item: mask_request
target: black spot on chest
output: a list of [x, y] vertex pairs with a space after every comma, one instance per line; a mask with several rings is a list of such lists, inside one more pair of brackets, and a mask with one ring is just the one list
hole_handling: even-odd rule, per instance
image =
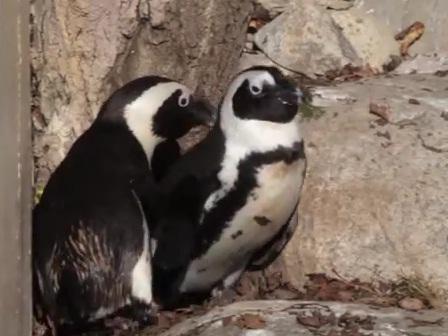
[[293, 146], [288, 148], [280, 146], [274, 150], [262, 153], [252, 153], [238, 164], [238, 173], [236, 181], [234, 185], [223, 198], [220, 199], [204, 216], [198, 235], [198, 243], [194, 252], [194, 257], [198, 257], [204, 254], [210, 247], [215, 242], [219, 240], [223, 230], [231, 224], [236, 213], [245, 206], [249, 198], [257, 197], [252, 191], [258, 187], [256, 176], [260, 167], [278, 162], [282, 162], [288, 165], [300, 159], [305, 158], [303, 141], [295, 142]]
[[232, 239], [236, 239], [243, 234], [243, 231], [241, 230], [239, 230], [237, 231], [231, 235]]
[[265, 226], [272, 222], [270, 219], [264, 216], [255, 216], [254, 219], [260, 226]]

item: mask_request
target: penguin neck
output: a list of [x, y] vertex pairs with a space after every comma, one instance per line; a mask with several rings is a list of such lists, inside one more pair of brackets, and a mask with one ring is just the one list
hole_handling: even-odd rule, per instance
[[146, 112], [148, 111], [141, 111], [138, 109], [133, 109], [129, 108], [124, 110], [124, 116], [128, 129], [137, 140], [141, 146], [149, 162], [151, 162], [152, 157], [154, 150], [157, 145], [163, 141], [163, 138], [160, 137], [153, 132], [153, 115]]
[[298, 115], [288, 123], [278, 123], [260, 120], [251, 119], [247, 120], [238, 118], [232, 114], [228, 113], [224, 113], [220, 121], [220, 128], [224, 135], [226, 144], [226, 151], [232, 151], [236, 153], [241, 152], [247, 154], [255, 152], [260, 153], [271, 151], [279, 147], [292, 148], [294, 144], [301, 141], [302, 137], [299, 124]]
[[226, 118], [222, 115], [220, 122], [220, 128], [224, 136], [224, 157], [218, 177], [222, 184], [224, 189], [228, 189], [232, 187], [236, 181], [238, 174], [238, 166], [240, 162], [252, 154], [256, 153], [260, 154], [272, 152], [280, 148], [289, 148], [293, 149], [302, 139], [299, 123], [298, 116], [288, 123], [276, 123], [258, 120], [242, 120], [231, 115]]
[[154, 150], [157, 145], [162, 142], [161, 138], [156, 136], [152, 136], [154, 135], [146, 129], [147, 134], [143, 134], [143, 132], [140, 134], [133, 132], [132, 132], [134, 136], [137, 140], [145, 153], [146, 156], [149, 163], [150, 163], [153, 155]]

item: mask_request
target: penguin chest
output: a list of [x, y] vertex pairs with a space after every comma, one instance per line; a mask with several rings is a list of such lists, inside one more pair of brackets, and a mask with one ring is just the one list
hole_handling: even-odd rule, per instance
[[302, 159], [289, 164], [283, 162], [278, 162], [262, 166], [257, 169], [255, 174], [256, 184], [247, 194], [246, 201], [233, 215], [228, 221], [215, 224], [224, 227], [218, 240], [210, 246], [206, 253], [192, 262], [188, 270], [184, 283], [183, 289], [187, 291], [192, 290], [204, 290], [208, 289], [218, 282], [245, 268], [253, 253], [267, 243], [286, 223], [297, 205], [304, 166]]

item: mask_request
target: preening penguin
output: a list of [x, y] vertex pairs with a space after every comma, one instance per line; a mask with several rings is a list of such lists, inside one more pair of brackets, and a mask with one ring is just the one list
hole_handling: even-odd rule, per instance
[[[269, 67], [253, 67], [237, 75], [229, 87], [221, 104], [218, 121], [206, 139], [181, 158], [172, 166], [162, 184], [168, 190], [187, 177], [195, 179], [197, 185], [191, 192], [196, 194], [198, 212], [195, 223], [190, 223], [189, 228], [194, 232], [192, 242], [180, 242], [165, 219], [156, 236], [159, 246], [164, 246], [163, 250], [156, 249], [154, 258], [155, 294], [159, 300], [171, 304], [178, 294], [208, 292], [222, 285], [228, 287], [234, 283], [245, 269], [263, 268], [276, 258], [290, 238], [297, 224], [297, 207], [304, 178], [306, 165], [303, 142], [300, 130], [298, 110], [302, 93], [286, 80], [277, 68]], [[166, 253], [168, 245], [178, 249], [180, 244], [185, 244], [185, 252], [192, 246], [190, 259], [183, 268], [176, 261], [176, 256]], [[164, 226], [169, 227], [164, 234]], [[195, 216], [192, 210], [190, 219]], [[168, 216], [175, 212], [175, 207]]]
[[148, 219], [144, 214], [138, 189], [151, 189], [149, 165], [155, 146], [165, 139], [175, 139], [185, 134], [191, 127], [208, 121], [212, 116], [192, 95], [188, 88], [178, 83], [162, 77], [151, 76], [134, 80], [119, 89], [103, 104], [97, 117], [89, 129], [77, 139], [65, 158], [53, 173], [33, 214], [33, 264], [39, 300], [45, 311], [56, 324], [80, 324], [102, 318], [125, 306], [148, 308], [152, 301], [152, 277], [150, 259]]

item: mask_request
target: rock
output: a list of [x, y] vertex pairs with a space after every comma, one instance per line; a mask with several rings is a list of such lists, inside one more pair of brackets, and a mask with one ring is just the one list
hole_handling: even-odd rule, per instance
[[[287, 69], [306, 74], [313, 77], [318, 74], [322, 75], [327, 71], [341, 68], [348, 63], [359, 63], [360, 61], [349, 43], [341, 33], [330, 15], [320, 6], [304, 1], [296, 1], [288, 12], [282, 14], [261, 28], [255, 36], [255, 43], [266, 55], [276, 63]], [[342, 50], [341, 45], [346, 46]]]
[[382, 72], [384, 66], [391, 62], [391, 55], [399, 56], [399, 52], [398, 45], [393, 36], [391, 29], [382, 22], [373, 16], [365, 13], [355, 8], [347, 10], [335, 11], [331, 11], [331, 15], [337, 25], [342, 29], [342, 33], [349, 42], [357, 55], [361, 60], [361, 65], [368, 65], [378, 72]]
[[398, 44], [393, 38], [392, 32], [377, 19], [354, 8], [340, 11], [325, 9], [329, 6], [324, 6], [305, 0], [291, 3], [291, 9], [282, 14], [259, 30], [255, 36], [255, 43], [271, 60], [287, 69], [305, 74], [311, 77], [324, 74], [329, 71], [341, 69], [348, 64], [359, 66], [369, 66], [379, 73], [383, 70], [383, 66], [389, 63], [392, 55], [398, 55]]
[[345, 10], [350, 8], [354, 6], [354, 0], [317, 0], [316, 3], [328, 9], [341, 10]]
[[446, 55], [435, 56], [433, 55], [417, 55], [412, 58], [407, 60], [403, 62], [395, 69], [394, 73], [400, 74], [404, 74], [423, 73], [421, 74], [430, 73], [435, 73], [438, 71], [448, 71], [448, 54]]
[[285, 11], [290, 7], [293, 2], [293, 0], [256, 0], [254, 1], [256, 5], [261, 7], [267, 11], [269, 16], [269, 17], [274, 18], [279, 15]]
[[[446, 78], [433, 75], [414, 75], [388, 76], [341, 84], [335, 87], [316, 88], [314, 104], [324, 106], [325, 112], [319, 119], [312, 120], [304, 124], [308, 169], [299, 210], [300, 216], [298, 230], [285, 250], [282, 260], [286, 266], [287, 276], [294, 285], [301, 286], [305, 281], [305, 274], [322, 272], [332, 274], [334, 269], [346, 279], [359, 278], [363, 281], [395, 281], [403, 277], [416, 280], [429, 300], [436, 295], [444, 305], [448, 306], [448, 207], [448, 122], [446, 117], [448, 109], [448, 99]], [[388, 106], [389, 122], [368, 112], [371, 103]], [[410, 99], [418, 100], [419, 105], [409, 103]]]
[[33, 121], [35, 126], [34, 141], [34, 153], [36, 165], [35, 177], [38, 187], [44, 184], [53, 170], [63, 157], [75, 138], [83, 132], [95, 116], [101, 103], [114, 89], [127, 81], [143, 75], [152, 74], [164, 75], [183, 82], [193, 88], [201, 87], [202, 93], [216, 103], [236, 68], [244, 43], [246, 22], [252, 7], [250, 0], [233, 0], [224, 2], [216, 0], [197, 1], [165, 0], [132, 0], [123, 2], [72, 0], [35, 0], [32, 43], [33, 57], [34, 94]]
[[446, 39], [447, 20], [446, 15], [448, 11], [448, 2], [445, 0], [430, 0], [426, 1], [416, 0], [403, 0], [399, 1], [381, 0], [357, 0], [356, 6], [365, 13], [368, 13], [384, 21], [396, 34], [417, 21], [423, 22], [426, 27], [425, 32], [421, 39], [412, 46], [410, 50], [411, 54], [440, 53], [448, 54], [448, 39]]
[[[209, 336], [237, 336], [241, 335], [254, 336], [285, 336], [300, 335], [304, 336], [319, 335], [368, 335], [395, 336], [408, 335], [431, 336], [444, 336], [448, 327], [448, 320], [445, 313], [437, 311], [421, 311], [417, 313], [394, 308], [372, 308], [366, 305], [358, 304], [346, 304], [330, 302], [295, 301], [247, 301], [235, 303], [224, 307], [216, 308], [203, 316], [191, 318], [174, 326], [168, 330], [158, 335], [163, 336], [180, 336], [186, 335]], [[247, 327], [240, 322], [241, 318], [250, 315], [253, 322]], [[150, 335], [150, 331], [139, 333], [139, 336]]]

